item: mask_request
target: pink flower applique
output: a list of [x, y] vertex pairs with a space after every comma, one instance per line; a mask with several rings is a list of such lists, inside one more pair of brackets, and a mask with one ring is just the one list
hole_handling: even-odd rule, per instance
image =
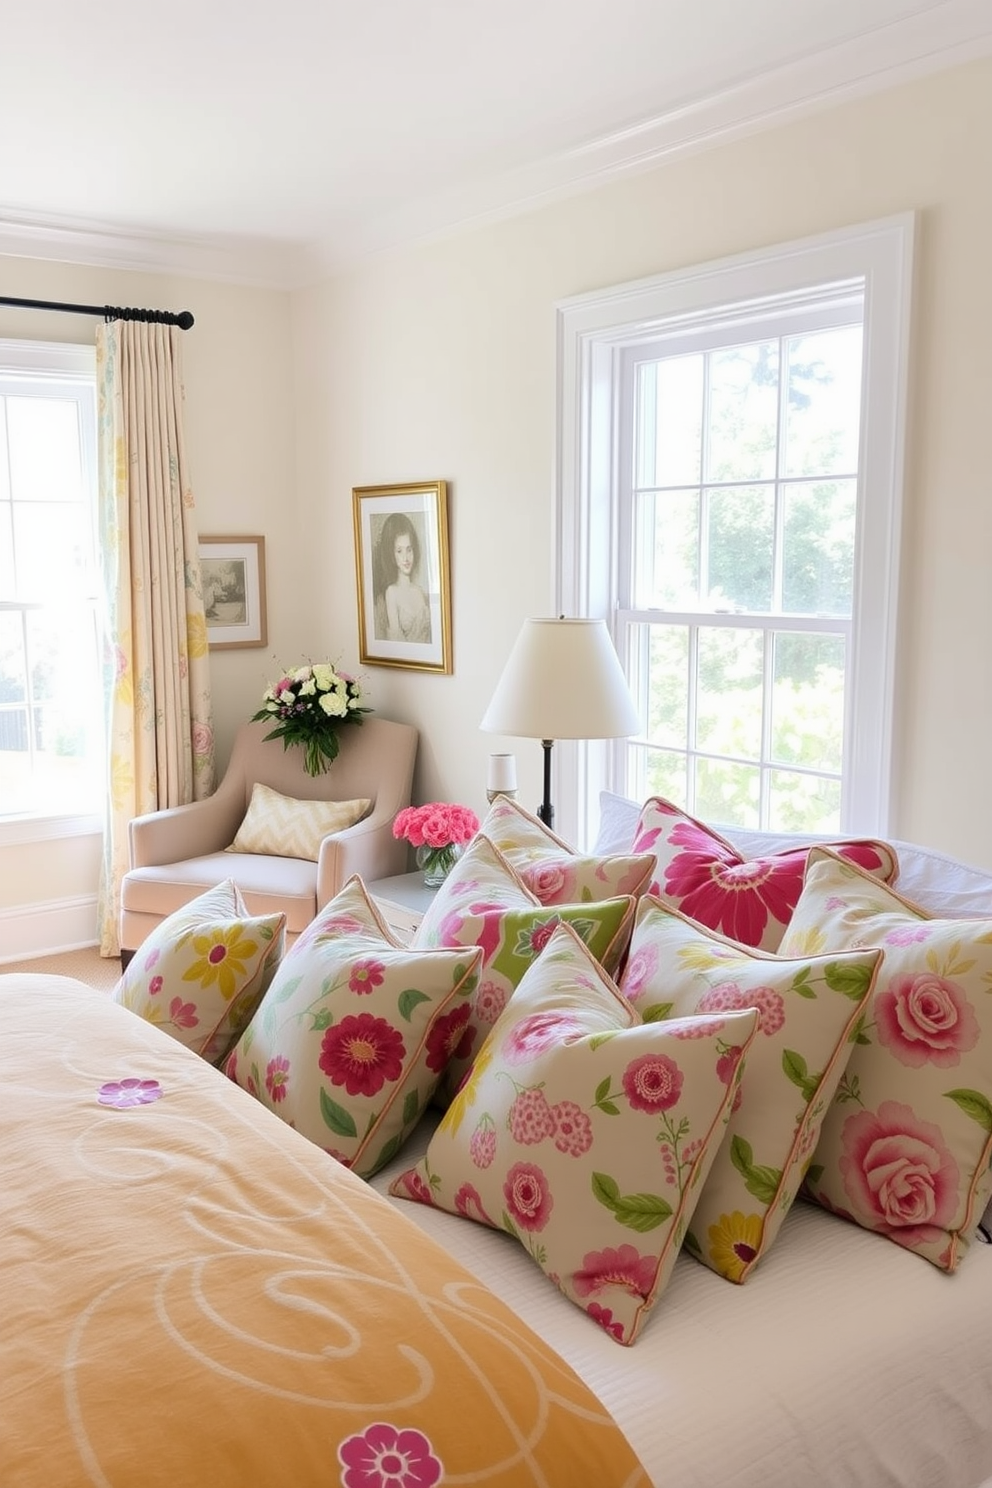
[[574, 1156], [581, 1156], [589, 1150], [593, 1141], [592, 1125], [588, 1116], [574, 1101], [562, 1100], [551, 1107], [551, 1114], [554, 1120], [554, 1145], [562, 1153]]
[[658, 1264], [656, 1257], [639, 1253], [633, 1245], [623, 1244], [618, 1247], [588, 1252], [583, 1259], [583, 1268], [573, 1274], [573, 1286], [579, 1297], [601, 1292], [605, 1287], [621, 1287], [632, 1295], [647, 1299], [654, 1285]]
[[622, 1082], [629, 1104], [634, 1109], [654, 1114], [667, 1110], [677, 1103], [682, 1090], [683, 1076], [676, 1062], [666, 1055], [650, 1053], [631, 1061], [623, 1073]]
[[930, 927], [924, 924], [907, 924], [888, 932], [882, 939], [882, 945], [907, 946], [925, 942], [930, 939], [933, 932]]
[[401, 1076], [406, 1050], [402, 1035], [385, 1020], [364, 1012], [358, 1015], [349, 1015], [324, 1032], [318, 1063], [321, 1070], [328, 1075], [334, 1085], [343, 1085], [349, 1095], [375, 1096], [386, 1082], [395, 1082]]
[[487, 1213], [477, 1190], [472, 1184], [466, 1182], [459, 1187], [454, 1197], [455, 1210], [464, 1217], [482, 1222], [494, 1228], [498, 1227]]
[[503, 1192], [510, 1214], [523, 1229], [533, 1232], [542, 1230], [548, 1222], [553, 1206], [553, 1199], [544, 1173], [537, 1165], [529, 1163], [516, 1163], [510, 1168], [503, 1186]]
[[369, 994], [383, 983], [385, 972], [385, 965], [380, 961], [372, 959], [356, 961], [352, 966], [349, 982], [349, 991], [361, 995]]
[[160, 992], [164, 983], [164, 980], [161, 974], [157, 974], [150, 979], [148, 986], [149, 995], [155, 995]]
[[344, 1470], [341, 1477], [342, 1488], [432, 1488], [441, 1481], [443, 1464], [433, 1451], [431, 1442], [423, 1433], [413, 1428], [400, 1429], [387, 1422], [376, 1422], [360, 1433], [346, 1439], [338, 1445], [337, 1457]]
[[560, 1013], [551, 1011], [531, 1015], [521, 1020], [508, 1035], [503, 1050], [504, 1059], [510, 1064], [519, 1064], [531, 1061], [546, 1051], [565, 1041], [570, 1036], [581, 1035], [583, 1030], [576, 1020]]
[[636, 1001], [642, 993], [645, 986], [657, 969], [658, 957], [657, 948], [646, 943], [633, 953], [628, 960], [623, 976], [622, 991], [629, 1000]]
[[453, 1057], [469, 1058], [475, 1035], [475, 1027], [468, 1027], [471, 1011], [470, 1003], [466, 1000], [449, 1013], [444, 1014], [435, 1021], [428, 1035], [426, 1043], [428, 1069], [437, 1073], [443, 1072]]
[[281, 1056], [275, 1056], [269, 1062], [266, 1068], [265, 1081], [265, 1086], [270, 1098], [275, 1104], [285, 1099], [288, 1089], [290, 1064], [286, 1058]]
[[544, 905], [556, 902], [569, 902], [573, 895], [570, 891], [570, 885], [574, 883], [574, 875], [569, 872], [560, 861], [546, 860], [528, 866], [522, 870], [520, 875], [527, 887]]
[[98, 1102], [102, 1105], [119, 1109], [127, 1109], [155, 1102], [165, 1094], [158, 1080], [133, 1077], [126, 1077], [120, 1080], [106, 1082], [98, 1090]]
[[623, 1342], [624, 1332], [623, 1324], [614, 1318], [611, 1309], [604, 1308], [596, 1302], [590, 1302], [586, 1309], [587, 1315], [601, 1327], [619, 1341]]
[[876, 1024], [879, 1039], [903, 1065], [917, 1068], [928, 1062], [941, 1068], [957, 1065], [963, 1052], [971, 1051], [978, 1042], [980, 1029], [977, 1017], [962, 988], [951, 980], [928, 971], [919, 974], [896, 977], [875, 996]]
[[195, 1003], [186, 1003], [177, 995], [170, 1004], [170, 1019], [176, 1028], [195, 1028], [199, 1022]]

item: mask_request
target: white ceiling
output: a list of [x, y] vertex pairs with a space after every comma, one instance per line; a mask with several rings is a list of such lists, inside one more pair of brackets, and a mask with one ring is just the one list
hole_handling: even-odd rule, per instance
[[992, 0], [501, 0], [283, 0], [276, 6], [252, 0], [104, 0], [6, 0], [0, 20], [0, 252], [193, 273], [289, 287], [333, 270], [356, 256], [526, 208], [691, 149], [992, 51]]

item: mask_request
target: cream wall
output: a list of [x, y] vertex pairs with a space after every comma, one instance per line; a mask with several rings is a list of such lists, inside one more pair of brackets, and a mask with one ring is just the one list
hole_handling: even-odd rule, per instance
[[[190, 308], [197, 325], [184, 339], [188, 439], [201, 532], [265, 534], [268, 574], [268, 649], [213, 654], [219, 757], [277, 665], [320, 655], [356, 667], [358, 650], [351, 487], [440, 477], [449, 480], [455, 672], [447, 677], [369, 666], [365, 678], [376, 710], [417, 723], [422, 739], [415, 798], [447, 797], [483, 808], [486, 755], [504, 746], [518, 754], [522, 802], [533, 807], [541, 795], [539, 745], [483, 735], [477, 725], [522, 619], [554, 607], [555, 302], [574, 294], [907, 210], [919, 213], [918, 272], [904, 532], [896, 802], [891, 831], [992, 868], [991, 806], [985, 742], [992, 733], [992, 691], [985, 662], [992, 514], [985, 435], [992, 398], [992, 63], [983, 61], [683, 159], [505, 222], [392, 254], [291, 296], [198, 281], [3, 259], [2, 292], [28, 297]], [[59, 844], [0, 851], [0, 959], [20, 910], [40, 900], [91, 893], [96, 842], [89, 857]], [[0, 335], [85, 340], [93, 331], [86, 320], [0, 310]]]
[[[418, 724], [423, 735], [418, 794], [480, 803], [490, 749], [511, 747], [521, 764], [521, 800], [532, 807], [540, 797], [539, 745], [481, 735], [477, 725], [523, 617], [552, 612], [555, 390], [553, 304], [574, 294], [908, 210], [919, 213], [918, 275], [905, 510], [895, 813], [890, 830], [992, 868], [992, 790], [986, 761], [992, 714], [987, 648], [991, 511], [986, 434], [992, 389], [992, 63], [983, 61], [685, 159], [530, 214], [441, 242], [385, 256], [294, 298], [294, 341], [300, 404], [299, 468], [304, 489], [326, 493], [315, 509], [317, 543], [326, 555], [349, 554], [351, 485], [445, 477], [451, 484], [455, 675], [447, 678], [370, 667], [374, 705]], [[355, 644], [355, 582], [345, 581], [324, 588], [322, 627], [346, 651]]]

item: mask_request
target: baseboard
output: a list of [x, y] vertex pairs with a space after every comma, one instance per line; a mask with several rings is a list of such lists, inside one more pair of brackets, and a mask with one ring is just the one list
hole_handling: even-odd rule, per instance
[[0, 963], [74, 950], [97, 945], [97, 900], [95, 895], [15, 906], [0, 910]]

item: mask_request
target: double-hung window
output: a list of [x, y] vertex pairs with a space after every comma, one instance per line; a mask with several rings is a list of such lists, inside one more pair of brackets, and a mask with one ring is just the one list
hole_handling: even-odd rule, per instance
[[0, 818], [9, 821], [30, 816], [85, 816], [101, 809], [104, 745], [96, 554], [96, 459], [95, 354], [92, 348], [31, 342], [0, 342]]
[[576, 768], [576, 835], [588, 838], [597, 784], [638, 799], [658, 792], [708, 821], [779, 832], [886, 831], [889, 805], [899, 519], [912, 219], [896, 219], [571, 301], [560, 307], [560, 601], [564, 612], [606, 615], [642, 719], [642, 733], [605, 751], [599, 768]]

